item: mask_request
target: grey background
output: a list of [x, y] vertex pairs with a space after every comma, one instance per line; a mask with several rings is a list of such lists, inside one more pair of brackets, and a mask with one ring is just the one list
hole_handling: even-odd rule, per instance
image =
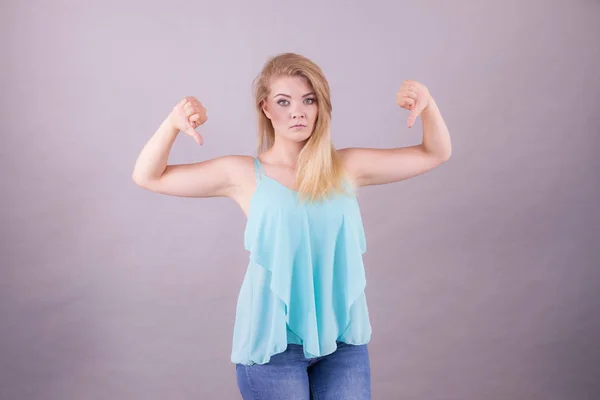
[[238, 399], [234, 365], [229, 362], [235, 304], [249, 255], [243, 248], [244, 214], [230, 199], [189, 199], [164, 196], [140, 189], [131, 181], [136, 154], [181, 97], [195, 95], [208, 108], [209, 122], [200, 129], [207, 141], [202, 148], [183, 135], [176, 142], [169, 162], [191, 162], [229, 154], [253, 154], [256, 140], [250, 83], [269, 56], [288, 51], [302, 53], [321, 65], [332, 87], [334, 139], [336, 146], [397, 147], [420, 143], [422, 124], [407, 129], [408, 112], [395, 105], [395, 93], [406, 78], [427, 84], [450, 129], [454, 151], [449, 162], [428, 174], [395, 184], [363, 188], [359, 195], [368, 241], [365, 263], [373, 336], [370, 345], [373, 399], [447, 400], [486, 399], [586, 400], [600, 397], [600, 270], [598, 194], [600, 99], [600, 3], [596, 1], [330, 1], [316, 2], [94, 1], [5, 1], [0, 5], [2, 46], [0, 166], [2, 170], [0, 302], [0, 400], [59, 399]]

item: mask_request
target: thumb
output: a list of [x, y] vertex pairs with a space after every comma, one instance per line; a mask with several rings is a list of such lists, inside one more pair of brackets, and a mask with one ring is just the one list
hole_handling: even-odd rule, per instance
[[413, 128], [412, 127], [416, 121], [417, 117], [418, 117], [422, 110], [421, 103], [422, 102], [418, 101], [417, 102], [413, 107], [408, 118], [407, 123], [409, 128]]
[[203, 145], [203, 141], [200, 135], [192, 126], [188, 124], [188, 128], [186, 129], [186, 133], [192, 137], [199, 145]]

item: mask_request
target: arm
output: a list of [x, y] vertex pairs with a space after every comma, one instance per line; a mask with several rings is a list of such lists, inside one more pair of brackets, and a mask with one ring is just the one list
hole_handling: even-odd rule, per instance
[[451, 153], [451, 143], [448, 129], [436, 104], [425, 87], [417, 83], [413, 87], [410, 83], [405, 87], [401, 88], [398, 101], [399, 105], [412, 111], [408, 121], [411, 128], [417, 116], [421, 115], [423, 127], [423, 139], [421, 144], [415, 146], [387, 149], [361, 148], [348, 148], [340, 150], [346, 168], [358, 186], [376, 185], [396, 182], [426, 173], [448, 160]]
[[169, 165], [167, 163], [170, 151], [179, 131], [168, 117], [160, 126], [141, 151], [135, 164], [132, 176], [135, 183], [144, 188], [159, 193], [183, 197], [203, 197], [232, 196], [237, 187], [235, 176], [240, 176], [238, 169], [243, 167], [242, 156], [225, 156], [191, 164]]

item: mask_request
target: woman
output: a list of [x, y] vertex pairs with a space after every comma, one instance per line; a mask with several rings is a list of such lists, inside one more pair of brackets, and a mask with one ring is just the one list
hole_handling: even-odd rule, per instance
[[348, 148], [335, 150], [330, 137], [331, 103], [328, 83], [318, 65], [301, 55], [286, 53], [270, 58], [255, 81], [255, 104], [258, 115], [258, 157], [231, 155], [191, 164], [167, 165], [169, 152], [180, 130], [203, 145], [203, 138], [195, 129], [207, 121], [206, 110], [195, 97], [186, 97], [178, 103], [140, 153], [133, 172], [133, 179], [139, 185], [157, 193], [198, 198], [221, 196], [234, 199], [248, 217], [244, 240], [250, 259], [238, 298], [231, 361], [236, 364], [237, 382], [243, 399], [371, 399], [370, 366], [367, 345], [372, 334], [364, 291], [366, 283], [362, 255], [367, 248], [355, 190], [363, 186], [397, 182], [429, 171], [448, 160], [451, 149], [449, 134], [438, 108], [424, 85], [413, 81], [403, 82], [397, 95], [397, 105], [410, 111], [408, 127], [421, 115], [424, 130], [422, 145], [391, 149]]

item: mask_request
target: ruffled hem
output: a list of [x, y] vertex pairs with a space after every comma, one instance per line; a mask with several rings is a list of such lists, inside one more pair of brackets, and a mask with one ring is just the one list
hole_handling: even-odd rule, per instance
[[[337, 350], [339, 342], [355, 345], [367, 344], [371, 338], [371, 329], [364, 292], [352, 307], [351, 315], [352, 321], [342, 334], [333, 339], [323, 342], [321, 346], [321, 352], [317, 354], [311, 353], [308, 349], [305, 341], [291, 330], [286, 323], [275, 323], [268, 325], [263, 324], [257, 329], [250, 328], [253, 324], [245, 318], [236, 319], [234, 334], [234, 344], [231, 356], [231, 361], [236, 364], [251, 365], [268, 363], [274, 356], [287, 350], [289, 344], [302, 345], [304, 357], [308, 359], [322, 357], [331, 354]], [[258, 302], [263, 306], [277, 297], [273, 297], [265, 302]], [[267, 314], [253, 314], [253, 317], [263, 320], [259, 317]], [[272, 308], [268, 304], [266, 309]]]
[[368, 319], [362, 325], [362, 329], [356, 331], [347, 331], [346, 334], [342, 335], [331, 345], [327, 347], [332, 349], [318, 355], [310, 354], [306, 349], [303, 342], [294, 333], [291, 338], [288, 330], [287, 341], [275, 345], [266, 352], [258, 352], [255, 350], [241, 347], [239, 348], [234, 347], [231, 357], [231, 362], [248, 366], [256, 364], [265, 364], [269, 362], [273, 356], [285, 352], [290, 344], [303, 345], [304, 357], [308, 359], [313, 358], [323, 357], [333, 353], [337, 350], [339, 341], [351, 345], [363, 345], [369, 343], [371, 338], [371, 328]]

